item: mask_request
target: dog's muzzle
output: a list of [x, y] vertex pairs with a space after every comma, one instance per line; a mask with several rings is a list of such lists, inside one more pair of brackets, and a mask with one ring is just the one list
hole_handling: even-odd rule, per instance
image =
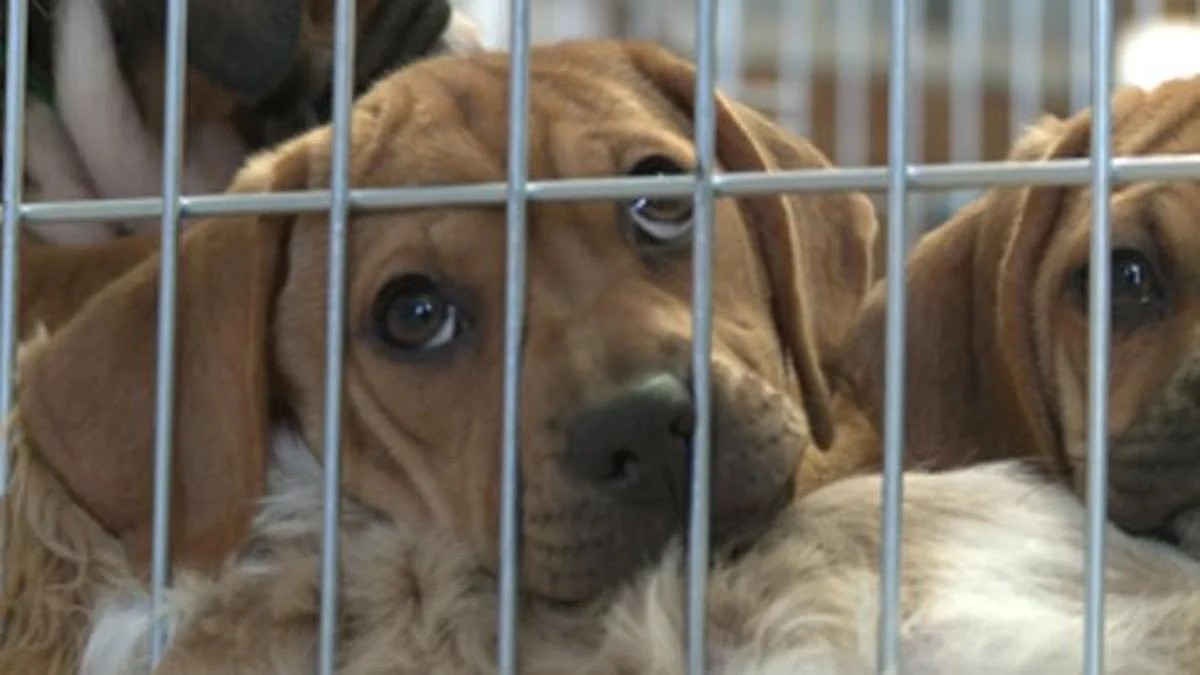
[[[542, 507], [529, 521], [526, 533], [536, 545], [530, 561], [539, 572], [540, 592], [563, 599], [584, 599], [619, 582], [658, 559], [672, 539], [684, 539], [691, 501], [692, 443], [697, 424], [692, 394], [684, 379], [669, 372], [655, 372], [638, 378], [605, 399], [577, 411], [568, 423], [560, 468], [570, 484], [560, 501]], [[791, 405], [757, 378], [727, 376], [714, 378], [711, 439], [710, 544], [718, 554], [730, 553], [755, 539], [790, 500], [796, 461], [806, 442], [805, 427]]]
[[691, 439], [694, 429], [694, 414], [691, 393], [681, 380], [669, 374], [658, 374], [639, 381], [605, 402], [581, 413], [571, 426], [565, 457], [566, 469], [577, 478], [608, 494], [617, 502], [649, 507], [677, 507], [685, 494], [688, 481]]

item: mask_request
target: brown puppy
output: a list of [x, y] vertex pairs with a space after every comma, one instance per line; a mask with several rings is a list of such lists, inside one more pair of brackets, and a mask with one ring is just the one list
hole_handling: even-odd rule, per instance
[[[689, 388], [691, 200], [687, 198], [533, 205], [530, 212], [528, 316], [522, 386], [523, 586], [536, 597], [579, 602], [621, 582], [661, 552], [686, 519], [688, 452], [693, 412]], [[346, 497], [405, 528], [454, 540], [492, 568], [496, 559], [505, 218], [501, 207], [457, 207], [357, 215], [350, 250], [343, 466]], [[243, 545], [250, 518], [268, 493], [267, 469], [297, 453], [311, 460], [321, 453], [327, 218], [315, 214], [214, 219], [194, 225], [181, 247], [178, 387], [171, 543], [176, 569], [213, 570]], [[789, 500], [798, 461], [807, 444], [829, 445], [833, 431], [823, 365], [843, 336], [868, 284], [874, 211], [861, 194], [721, 199], [717, 205], [714, 348], [714, 535], [718, 546], [751, 538]], [[6, 546], [9, 620], [38, 633], [55, 574], [89, 575], [72, 564], [109, 537], [119, 542], [140, 571], [149, 546], [155, 314], [159, 267], [156, 256], [108, 286], [34, 352], [21, 371], [22, 497], [13, 498], [9, 530], [27, 533], [23, 547]], [[585, 43], [536, 48], [532, 63], [531, 176], [536, 179], [675, 173], [692, 166], [691, 121], [694, 69], [649, 44]], [[362, 187], [494, 181], [505, 179], [507, 60], [501, 55], [430, 60], [386, 78], [355, 106], [352, 184]], [[718, 163], [729, 172], [829, 166], [819, 153], [740, 105], [720, 100]], [[311, 132], [251, 161], [234, 184], [236, 193], [293, 190], [328, 186], [329, 130]], [[74, 649], [129, 622], [123, 608], [76, 627]], [[44, 537], [68, 517], [76, 523], [83, 552]], [[90, 607], [119, 591], [107, 580], [76, 601]], [[38, 519], [51, 509], [21, 510], [57, 493], [54, 527]]]
[[[938, 468], [1009, 456], [1046, 457], [1082, 491], [1086, 450], [1087, 296], [1090, 195], [1089, 188], [1039, 187], [994, 189], [917, 244], [907, 268], [909, 292], [906, 440], [908, 456], [914, 464]], [[1196, 261], [1200, 259], [1200, 239], [1191, 223], [1200, 204], [1200, 189], [1193, 181], [1114, 186], [1113, 194], [1110, 514], [1116, 523], [1138, 533], [1161, 530], [1181, 510], [1200, 502], [1200, 462], [1196, 462], [1196, 430], [1200, 429], [1196, 329], [1200, 314]], [[1114, 98], [1114, 150], [1119, 156], [1200, 152], [1200, 78], [1170, 82], [1150, 92], [1123, 90]], [[870, 420], [880, 419], [885, 291], [883, 283], [874, 290], [848, 351], [846, 369], [856, 397]], [[1067, 120], [1047, 120], [1029, 133], [1012, 154], [1029, 160], [1088, 156], [1091, 115], [1085, 112]]]

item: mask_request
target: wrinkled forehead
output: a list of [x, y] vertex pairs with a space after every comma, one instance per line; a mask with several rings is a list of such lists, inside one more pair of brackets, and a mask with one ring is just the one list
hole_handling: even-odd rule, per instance
[[[423, 186], [502, 181], [506, 178], [509, 146], [509, 67], [505, 57], [488, 54], [473, 58], [445, 57], [412, 66], [382, 81], [356, 104], [351, 157], [352, 183], [357, 187]], [[632, 68], [618, 60], [603, 68], [589, 61], [573, 62], [552, 51], [536, 51], [532, 57], [528, 95], [529, 177], [534, 180], [607, 176], [624, 174], [634, 155], [652, 148], [686, 162], [691, 159], [690, 131], [683, 114]]]
[[[1159, 261], [1192, 276], [1200, 272], [1200, 227], [1196, 226], [1196, 214], [1200, 212], [1200, 181], [1152, 181], [1126, 184], [1114, 192], [1110, 202], [1110, 248], [1114, 250], [1132, 248], [1156, 257]], [[1061, 261], [1057, 267], [1069, 270], [1083, 265], [1089, 258], [1093, 219], [1090, 188], [1078, 188], [1070, 190], [1051, 236], [1050, 256]]]
[[1187, 154], [1200, 153], [1200, 76], [1167, 82], [1149, 91], [1127, 90], [1119, 92], [1114, 98], [1114, 128], [1112, 145], [1115, 156], [1140, 156], [1160, 154]]

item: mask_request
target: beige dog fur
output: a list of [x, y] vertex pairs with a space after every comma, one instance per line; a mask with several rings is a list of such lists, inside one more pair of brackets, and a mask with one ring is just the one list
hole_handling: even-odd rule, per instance
[[[531, 597], [584, 603], [608, 592], [665, 548], [681, 522], [686, 443], [673, 435], [639, 456], [671, 479], [634, 484], [649, 495], [648, 507], [591, 473], [572, 433], [580, 418], [605, 409], [648, 373], [686, 393], [691, 293], [687, 239], [650, 246], [631, 213], [678, 214], [691, 203], [686, 199], [534, 205], [531, 209], [528, 320], [523, 378], [524, 543], [522, 580]], [[496, 562], [504, 220], [502, 208], [462, 207], [359, 214], [351, 229], [343, 464], [344, 494], [375, 520], [470, 554], [485, 579]], [[156, 255], [113, 281], [49, 336], [21, 368], [19, 489], [6, 514], [5, 632], [0, 668], [53, 673], [83, 658], [96, 673], [119, 672], [140, 656], [138, 626], [145, 626], [144, 574], [149, 535], [154, 329], [159, 264]], [[288, 543], [259, 508], [261, 498], [288, 503], [267, 480], [284, 465], [321, 456], [327, 223], [323, 214], [215, 219], [191, 226], [181, 245], [178, 385], [171, 550], [178, 585], [174, 608], [182, 621], [199, 600], [185, 579], [250, 564]], [[810, 441], [828, 447], [834, 435], [825, 373], [869, 284], [874, 212], [861, 194], [719, 200], [713, 341], [714, 531], [722, 550], [752, 538], [788, 500], [801, 455]], [[618, 175], [651, 165], [691, 166], [692, 67], [655, 46], [584, 43], [538, 48], [532, 60], [531, 174], [534, 179]], [[355, 105], [352, 182], [357, 188], [503, 180], [507, 62], [499, 55], [430, 59], [384, 80]], [[821, 154], [745, 108], [721, 98], [717, 158], [725, 171], [828, 167]], [[449, 349], [414, 358], [387, 341], [409, 324], [392, 317], [391, 288], [416, 272], [444, 279], [458, 325]], [[233, 192], [279, 191], [328, 186], [329, 130], [321, 128], [256, 158], [238, 175]], [[189, 623], [189, 636], [221, 630], [221, 623]], [[255, 513], [268, 521], [247, 544]]]
[[[910, 473], [905, 478], [901, 642], [904, 672], [926, 675], [1038, 675], [1082, 670], [1084, 512], [1076, 499], [1058, 483], [1012, 460], [934, 474]], [[881, 484], [878, 475], [849, 478], [818, 489], [782, 514], [771, 532], [737, 561], [719, 559], [710, 575], [708, 672], [718, 675], [867, 675], [875, 672]], [[461, 546], [372, 520], [355, 511], [342, 553], [342, 571], [351, 582], [340, 600], [344, 630], [339, 643], [339, 673], [346, 675], [421, 673], [487, 673], [496, 670], [496, 582]], [[258, 534], [272, 545], [216, 582], [195, 581], [176, 608], [179, 633], [160, 675], [213, 672], [237, 675], [307, 672], [313, 668], [319, 570], [320, 494], [311, 488], [318, 467], [292, 465], [295, 488], [263, 512]], [[631, 584], [588, 606], [566, 609], [531, 599], [522, 608], [521, 672], [530, 674], [669, 675], [685, 672], [683, 556], [674, 546], [659, 565]], [[1193, 639], [1200, 625], [1200, 566], [1168, 545], [1133, 538], [1111, 527], [1107, 533], [1105, 651], [1106, 672], [1136, 675], [1195, 672], [1200, 666], [1200, 650]]]

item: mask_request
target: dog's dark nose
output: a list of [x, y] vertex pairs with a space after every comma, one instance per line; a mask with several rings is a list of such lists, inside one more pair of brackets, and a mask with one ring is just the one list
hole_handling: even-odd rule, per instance
[[577, 477], [603, 489], [615, 491], [627, 498], [650, 503], [666, 499], [682, 501], [685, 493], [690, 441], [695, 424], [691, 394], [686, 384], [674, 375], [657, 374], [640, 380], [606, 401], [579, 414], [571, 424], [566, 451], [566, 467]]

